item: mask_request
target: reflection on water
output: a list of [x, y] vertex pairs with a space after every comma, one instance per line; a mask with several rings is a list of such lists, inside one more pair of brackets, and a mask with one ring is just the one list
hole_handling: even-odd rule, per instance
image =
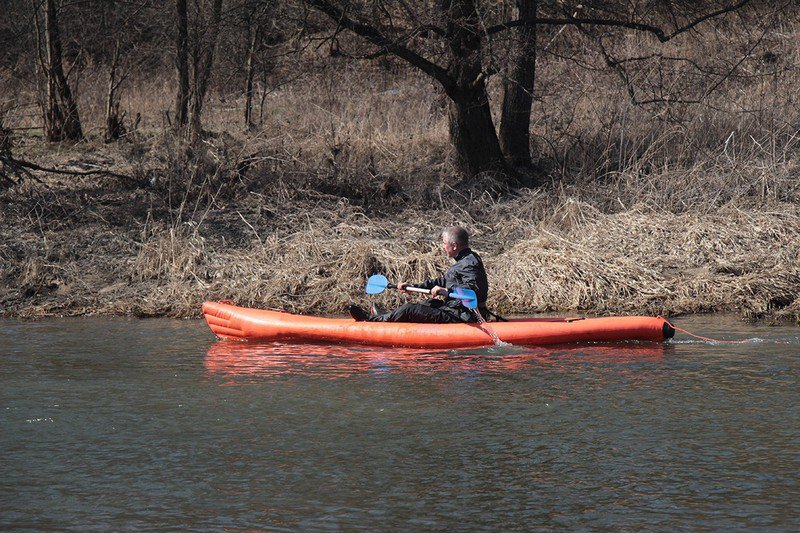
[[211, 375], [232, 384], [267, 378], [300, 376], [342, 379], [358, 374], [371, 374], [391, 372], [405, 374], [425, 373], [480, 374], [500, 374], [518, 371], [533, 362], [554, 367], [574, 364], [573, 357], [579, 357], [582, 364], [624, 363], [659, 360], [669, 348], [666, 344], [652, 343], [628, 343], [551, 346], [544, 348], [519, 347], [508, 345], [472, 349], [435, 351], [420, 349], [371, 348], [358, 346], [324, 345], [301, 343], [254, 343], [235, 341], [219, 341], [212, 344], [205, 356], [205, 367]]
[[717, 338], [764, 339], [751, 345], [720, 345], [681, 337], [667, 344], [568, 345], [540, 348], [511, 346], [444, 351], [285, 344], [216, 342], [203, 322], [160, 320], [50, 320], [35, 322], [0, 322], [0, 531], [31, 530], [176, 531], [461, 530], [609, 530], [613, 531], [734, 530], [800, 531], [800, 408], [800, 329], [791, 325], [771, 327], [718, 316], [682, 318], [677, 325]]

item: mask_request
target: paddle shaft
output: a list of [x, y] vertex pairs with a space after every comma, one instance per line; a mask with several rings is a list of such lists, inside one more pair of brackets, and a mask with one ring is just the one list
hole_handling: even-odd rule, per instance
[[[417, 287], [407, 286], [402, 290], [409, 292], [414, 292], [419, 293], [428, 294], [432, 293], [430, 289], [419, 288]], [[388, 284], [387, 287], [390, 288], [396, 288], [398, 287], [394, 284]], [[451, 297], [455, 297], [453, 296], [451, 295]]]
[[426, 289], [406, 286], [404, 289], [405, 291], [429, 294], [431, 293], [431, 289]]

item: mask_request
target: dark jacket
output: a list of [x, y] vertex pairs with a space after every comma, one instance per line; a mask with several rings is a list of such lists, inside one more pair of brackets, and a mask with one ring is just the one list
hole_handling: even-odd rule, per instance
[[[440, 277], [433, 279], [429, 279], [415, 286], [421, 288], [430, 289], [437, 285], [445, 288], [451, 292], [456, 288], [466, 288], [476, 292], [479, 308], [485, 308], [488, 292], [488, 279], [480, 256], [467, 247], [455, 257], [456, 262]], [[457, 309], [462, 307], [460, 300], [448, 298], [445, 305], [449, 307]]]

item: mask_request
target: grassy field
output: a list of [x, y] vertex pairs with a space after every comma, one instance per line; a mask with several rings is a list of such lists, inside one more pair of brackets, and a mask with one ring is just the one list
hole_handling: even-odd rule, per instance
[[[751, 317], [800, 318], [800, 180], [798, 176], [798, 84], [795, 51], [780, 55], [781, 69], [769, 64], [771, 75], [755, 75], [762, 64], [752, 60], [753, 77], [728, 79], [699, 104], [672, 106], [666, 110], [632, 104], [612, 73], [577, 69], [572, 62], [555, 58], [541, 61], [532, 130], [546, 186], [499, 193], [490, 177], [463, 183], [456, 174], [447, 132], [446, 101], [427, 80], [403, 69], [392, 72], [365, 63], [318, 70], [271, 89], [264, 99], [263, 124], [254, 132], [242, 128], [242, 98], [233, 91], [211, 94], [204, 121], [208, 133], [198, 147], [189, 148], [164, 125], [174, 96], [170, 79], [132, 81], [123, 87], [122, 108], [142, 116], [139, 128], [114, 145], [102, 143], [102, 72], [84, 73], [79, 104], [89, 139], [76, 145], [46, 145], [33, 130], [15, 129], [13, 155], [43, 166], [76, 171], [106, 168], [131, 178], [42, 174], [0, 192], [0, 314], [21, 317], [93, 314], [197, 317], [203, 299], [232, 299], [240, 304], [306, 313], [341, 314], [346, 303], [363, 301], [366, 276], [380, 271], [393, 280], [420, 280], [448, 266], [437, 244], [442, 226], [457, 223], [468, 228], [490, 274], [490, 308], [502, 313], [639, 313], [668, 315], [729, 310]], [[21, 105], [5, 115], [7, 128], [35, 127], [39, 118]], [[404, 297], [391, 293], [381, 297], [385, 305], [399, 304]], [[498, 103], [499, 81], [489, 86]]]

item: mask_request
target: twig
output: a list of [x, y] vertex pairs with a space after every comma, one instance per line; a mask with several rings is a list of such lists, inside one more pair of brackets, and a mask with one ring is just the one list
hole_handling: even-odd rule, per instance
[[245, 218], [238, 210], [236, 212], [244, 223], [252, 230], [259, 242], [259, 243], [263, 245], [263, 242], [257, 231]]

